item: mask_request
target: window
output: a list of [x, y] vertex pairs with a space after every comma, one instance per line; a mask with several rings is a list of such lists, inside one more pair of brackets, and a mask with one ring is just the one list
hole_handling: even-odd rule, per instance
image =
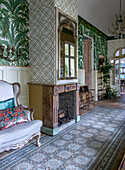
[[115, 55], [115, 56], [119, 56], [119, 50], [118, 50]]
[[114, 55], [115, 58], [124, 58], [125, 56], [125, 48], [121, 48], [117, 50]]
[[[77, 37], [76, 33], [77, 29], [76, 24], [75, 22], [71, 20], [66, 17], [65, 16], [65, 20], [62, 20], [60, 17], [59, 36], [59, 58], [58, 71], [59, 69], [58, 75], [58, 79], [77, 79], [77, 54], [76, 50], [77, 44]], [[60, 16], [61, 18], [61, 13]], [[64, 16], [63, 17], [64, 19]]]
[[65, 45], [65, 77], [75, 77], [75, 45], [69, 44], [71, 43], [66, 42]]
[[114, 54], [114, 56], [112, 60], [111, 61], [112, 65], [113, 63], [112, 78], [112, 84], [114, 85], [118, 84], [122, 83], [121, 84], [125, 82], [125, 48], [119, 48]]
[[64, 45], [64, 54], [62, 51], [61, 60], [61, 65], [60, 78], [66, 77], [64, 78], [70, 78], [75, 77], [75, 65], [76, 63], [75, 58], [76, 60], [75, 55], [76, 57], [75, 52], [75, 44], [72, 44], [68, 42], [65, 42]]
[[122, 50], [122, 55], [125, 55], [125, 48], [123, 49]]

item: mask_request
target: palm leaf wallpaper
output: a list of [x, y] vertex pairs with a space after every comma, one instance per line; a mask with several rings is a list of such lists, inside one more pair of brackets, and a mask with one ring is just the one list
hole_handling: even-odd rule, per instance
[[15, 61], [14, 63], [7, 61], [3, 59], [0, 60], [0, 65], [15, 65], [28, 66], [29, 64], [29, 35], [28, 37], [29, 29], [29, 5], [28, 0], [0, 0], [0, 44], [5, 45], [4, 56], [7, 57], [7, 52], [6, 50], [8, 45], [9, 45], [11, 50], [14, 45], [15, 49], [14, 58], [16, 59], [18, 55], [19, 49], [21, 49], [21, 55], [19, 61]]

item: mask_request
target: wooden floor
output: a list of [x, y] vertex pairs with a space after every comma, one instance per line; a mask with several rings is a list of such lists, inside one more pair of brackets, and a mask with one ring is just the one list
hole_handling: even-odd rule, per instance
[[[97, 107], [109, 107], [118, 108], [125, 109], [125, 93], [122, 93], [121, 96], [114, 99], [104, 100], [100, 100], [96, 102], [94, 102], [94, 106], [91, 104], [89, 108], [87, 107], [81, 108], [80, 111], [80, 115], [82, 115], [93, 109]], [[120, 157], [117, 163], [119, 166], [121, 162], [121, 167], [120, 165], [118, 170], [125, 170], [125, 156], [123, 156], [125, 153], [125, 152], [124, 150], [122, 154], [121, 155], [121, 159]], [[14, 151], [8, 151], [10, 152], [6, 152], [0, 153], [0, 158], [12, 152]]]
[[115, 97], [117, 98], [107, 100], [105, 99], [94, 102], [94, 107], [91, 103], [89, 107], [87, 107], [87, 106], [80, 109], [80, 115], [82, 115], [93, 109], [97, 107], [110, 107], [122, 109], [125, 109], [125, 93], [122, 93], [120, 97]]

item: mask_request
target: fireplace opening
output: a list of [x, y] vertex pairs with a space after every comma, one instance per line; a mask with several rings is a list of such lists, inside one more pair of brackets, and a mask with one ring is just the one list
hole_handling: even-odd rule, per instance
[[63, 124], [70, 122], [69, 111], [69, 107], [70, 106], [66, 105], [66, 110], [59, 110], [58, 113], [58, 125], [61, 126]]
[[72, 92], [67, 92], [61, 93], [59, 94], [58, 109], [58, 126], [61, 126], [63, 124], [69, 123], [70, 121], [75, 120], [76, 110], [76, 95], [75, 91], [70, 91]]

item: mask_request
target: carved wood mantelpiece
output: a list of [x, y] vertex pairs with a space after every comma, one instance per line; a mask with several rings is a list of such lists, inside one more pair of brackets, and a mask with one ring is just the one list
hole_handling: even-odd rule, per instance
[[47, 133], [51, 135], [54, 135], [58, 133], [59, 132], [58, 127], [58, 120], [59, 98], [59, 94], [61, 93], [65, 93], [69, 92], [74, 91], [75, 100], [75, 104], [76, 108], [75, 115], [74, 115], [76, 122], [78, 121], [79, 113], [79, 91], [80, 85], [78, 84], [67, 84], [65, 85], [43, 85], [43, 132]]
[[65, 92], [74, 91], [72, 90], [77, 90], [77, 88], [78, 84], [68, 84], [66, 85], [61, 85], [57, 86], [59, 85], [55, 86], [54, 87], [54, 95]]

